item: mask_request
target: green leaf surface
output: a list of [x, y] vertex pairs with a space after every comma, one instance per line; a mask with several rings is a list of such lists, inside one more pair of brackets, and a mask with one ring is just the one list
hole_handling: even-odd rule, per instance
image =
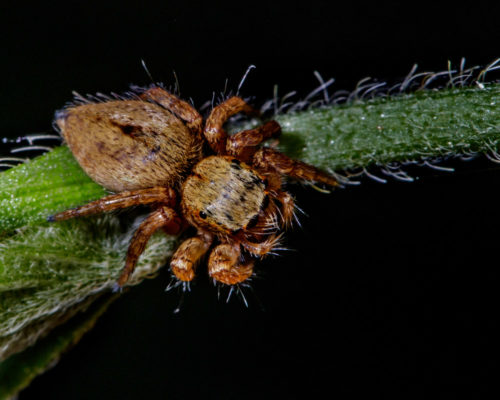
[[86, 302], [89, 307], [66, 324], [57, 328], [46, 337], [38, 342], [34, 346], [14, 355], [2, 363], [0, 363], [0, 399], [6, 399], [10, 398], [27, 386], [28, 386], [32, 379], [46, 370], [48, 366], [55, 365], [62, 353], [66, 351], [80, 340], [85, 333], [92, 328], [99, 317], [107, 308], [118, 295], [107, 295], [96, 298], [91, 298], [92, 302]]
[[1, 173], [0, 178], [0, 233], [24, 226], [40, 224], [45, 221], [48, 216], [58, 212], [104, 196], [107, 192], [88, 177], [80, 167], [66, 146], [61, 146], [48, 153]]
[[[18, 349], [18, 343], [21, 337], [26, 341], [26, 331], [36, 334], [30, 326], [41, 321], [49, 320], [59, 315], [88, 297], [111, 289], [124, 265], [124, 260], [129, 241], [138, 221], [129, 226], [115, 216], [106, 216], [67, 221], [62, 223], [21, 228], [17, 233], [3, 240], [0, 245], [0, 360], [13, 353], [12, 348]], [[141, 257], [139, 265], [130, 284], [134, 284], [143, 277], [153, 274], [165, 263], [175, 239], [159, 233], [151, 238], [146, 251]]]

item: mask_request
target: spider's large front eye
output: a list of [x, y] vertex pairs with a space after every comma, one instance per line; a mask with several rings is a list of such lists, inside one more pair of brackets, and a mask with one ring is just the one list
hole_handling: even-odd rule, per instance
[[207, 218], [207, 214], [205, 212], [201, 211], [200, 210], [199, 215], [202, 219], [206, 219]]

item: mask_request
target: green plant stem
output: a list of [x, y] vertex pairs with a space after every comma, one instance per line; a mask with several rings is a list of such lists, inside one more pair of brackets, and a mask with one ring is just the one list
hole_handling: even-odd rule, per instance
[[437, 91], [423, 91], [391, 97], [384, 97], [366, 101], [358, 101], [340, 106], [320, 108], [293, 114], [278, 115], [276, 119], [283, 126], [283, 135], [280, 145], [281, 149], [291, 156], [315, 165], [321, 168], [335, 171], [384, 165], [395, 162], [402, 163], [468, 153], [485, 153], [497, 148], [500, 140], [500, 84], [492, 84], [482, 89], [478, 87], [454, 88]]

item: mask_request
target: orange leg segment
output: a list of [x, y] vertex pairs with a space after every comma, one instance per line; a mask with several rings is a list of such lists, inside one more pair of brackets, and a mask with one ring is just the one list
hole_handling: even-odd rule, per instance
[[314, 181], [324, 183], [331, 186], [339, 186], [338, 181], [332, 176], [310, 165], [303, 162], [294, 160], [283, 154], [273, 149], [266, 147], [258, 150], [254, 156], [254, 166], [264, 171], [273, 170], [281, 174], [289, 176], [293, 178], [308, 181]]
[[149, 239], [154, 232], [160, 228], [164, 227], [168, 227], [168, 230], [173, 233], [181, 231], [182, 221], [181, 219], [172, 208], [163, 206], [159, 208], [148, 216], [140, 225], [133, 237], [130, 243], [127, 253], [125, 266], [117, 282], [118, 286], [121, 287], [126, 283], [136, 267], [137, 261], [144, 250]]
[[238, 237], [241, 241], [241, 245], [249, 252], [257, 256], [263, 257], [274, 249], [279, 244], [283, 234], [277, 235], [273, 235], [269, 236], [266, 240], [258, 242], [253, 242], [244, 237], [243, 235], [239, 234]]
[[257, 146], [264, 141], [273, 137], [278, 137], [281, 132], [281, 127], [275, 120], [269, 121], [263, 125], [254, 129], [239, 132], [227, 138], [226, 150], [228, 154], [236, 157], [245, 162], [249, 163], [257, 150]]
[[218, 245], [214, 249], [209, 256], [208, 269], [209, 275], [216, 280], [224, 284], [233, 285], [243, 282], [251, 276], [253, 272], [253, 260], [241, 263], [240, 258], [241, 252], [239, 244], [230, 244], [226, 243]]
[[282, 219], [285, 225], [286, 226], [290, 226], [295, 218], [295, 202], [293, 197], [289, 193], [279, 190], [275, 199], [279, 201], [282, 205], [280, 209], [282, 214]]
[[190, 281], [194, 278], [196, 265], [198, 262], [208, 250], [212, 244], [213, 238], [210, 234], [199, 232], [197, 236], [189, 238], [182, 243], [176, 251], [172, 258], [170, 265], [173, 273], [180, 281]]
[[174, 190], [170, 188], [160, 187], [121, 192], [115, 195], [111, 195], [76, 208], [67, 210], [46, 218], [50, 222], [65, 220], [76, 217], [86, 216], [114, 210], [129, 207], [136, 205], [143, 205], [157, 203], [173, 207], [176, 201], [176, 195]]
[[231, 97], [219, 105], [214, 107], [206, 121], [204, 132], [205, 137], [213, 151], [214, 151], [218, 154], [222, 155], [226, 154], [226, 141], [228, 136], [226, 132], [223, 128], [224, 123], [232, 116], [238, 113], [243, 112], [247, 114], [256, 114], [257, 112], [242, 99], [238, 97]]

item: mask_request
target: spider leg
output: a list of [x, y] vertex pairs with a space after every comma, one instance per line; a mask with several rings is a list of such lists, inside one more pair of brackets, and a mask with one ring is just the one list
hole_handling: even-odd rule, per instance
[[264, 257], [264, 256], [272, 251], [278, 245], [283, 234], [278, 235], [274, 235], [269, 236], [266, 240], [258, 242], [253, 242], [246, 238], [240, 234], [238, 234], [238, 237], [241, 241], [241, 245], [249, 252], [256, 256]]
[[67, 210], [48, 217], [47, 220], [50, 222], [65, 220], [76, 217], [86, 216], [128, 207], [136, 205], [142, 205], [156, 203], [160, 203], [172, 207], [176, 204], [176, 195], [174, 190], [170, 188], [160, 187], [153, 188], [143, 189], [122, 192], [118, 194], [108, 196], [76, 208]]
[[245, 162], [250, 162], [253, 156], [258, 149], [258, 145], [262, 142], [273, 137], [278, 137], [281, 132], [281, 127], [276, 121], [272, 120], [259, 127], [254, 129], [241, 131], [227, 138], [226, 149], [227, 154], [234, 156]]
[[230, 285], [234, 285], [244, 281], [252, 275], [254, 262], [253, 260], [241, 260], [241, 249], [238, 243], [231, 244], [226, 243], [216, 246], [211, 252], [208, 263], [208, 271], [210, 276], [219, 282]]
[[266, 237], [277, 232], [280, 228], [279, 219], [281, 212], [276, 204], [273, 199], [270, 199], [267, 206], [258, 214], [257, 220], [254, 226], [247, 226], [245, 229], [245, 233], [244, 237], [249, 240], [253, 240], [262, 241]]
[[300, 161], [294, 160], [282, 153], [268, 147], [258, 149], [253, 158], [253, 165], [258, 169], [266, 171], [273, 170], [281, 174], [289, 176], [300, 180], [321, 182], [331, 186], [337, 186], [340, 184], [333, 176], [321, 171], [315, 167]]
[[140, 95], [140, 98], [146, 100], [155, 102], [159, 104], [163, 107], [168, 110], [181, 119], [185, 121], [188, 128], [197, 135], [201, 135], [203, 122], [201, 115], [188, 103], [182, 100], [160, 87], [152, 87]]
[[186, 240], [180, 245], [173, 256], [170, 264], [172, 272], [181, 281], [190, 281], [194, 278], [196, 265], [201, 258], [209, 249], [213, 241], [213, 236], [209, 234], [199, 231], [197, 235]]
[[226, 141], [228, 136], [226, 132], [223, 128], [224, 123], [232, 116], [240, 112], [243, 112], [247, 114], [256, 114], [257, 112], [242, 99], [239, 97], [232, 97], [217, 106], [213, 108], [209, 116], [206, 121], [204, 132], [205, 137], [213, 151], [214, 151], [218, 154], [222, 155], [226, 154]]
[[182, 220], [172, 208], [164, 206], [162, 206], [150, 214], [140, 225], [134, 234], [130, 243], [127, 253], [125, 266], [117, 282], [118, 286], [121, 287], [126, 283], [133, 272], [137, 263], [138, 258], [142, 254], [149, 239], [154, 232], [160, 228], [165, 227], [173, 234], [180, 231], [182, 224]]
[[273, 198], [281, 203], [281, 215], [284, 225], [288, 227], [293, 223], [294, 217], [296, 220], [295, 211], [295, 202], [293, 196], [287, 192], [279, 190]]
[[[267, 183], [266, 188], [272, 200], [277, 201], [279, 205], [276, 209], [282, 221], [286, 227], [290, 226], [296, 217], [295, 212], [295, 201], [292, 195], [282, 189], [282, 175], [274, 170], [270, 170], [268, 167], [264, 168], [255, 167], [255, 168], [265, 176]], [[272, 209], [268, 210], [272, 213]], [[271, 207], [272, 203], [269, 204]]]

